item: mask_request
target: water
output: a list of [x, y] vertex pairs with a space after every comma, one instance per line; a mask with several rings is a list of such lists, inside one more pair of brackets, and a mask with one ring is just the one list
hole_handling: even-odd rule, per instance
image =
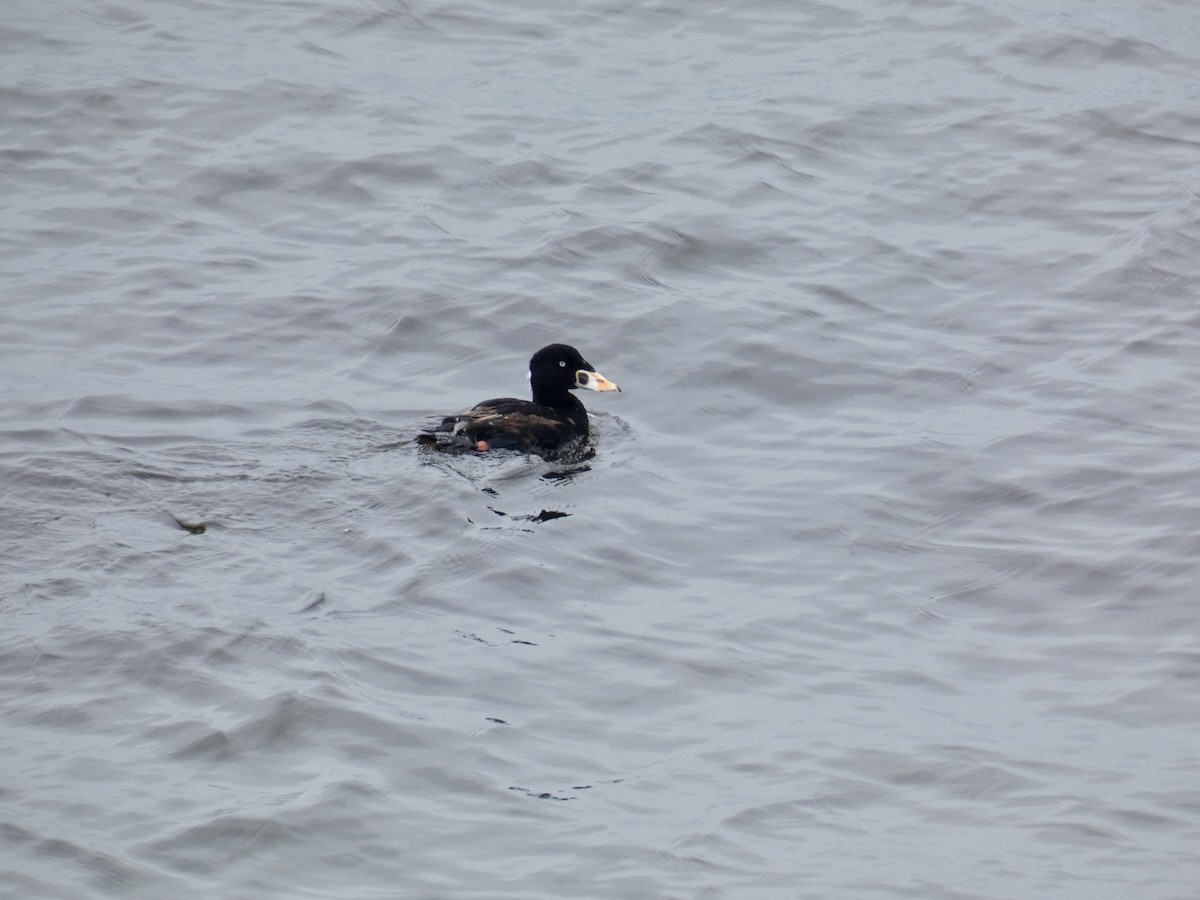
[[[0, 342], [0, 895], [17, 898], [578, 898], [1191, 898], [1200, 872], [1200, 609], [1197, 604], [1200, 335], [1195, 94], [1200, 28], [1188, 2], [940, 3], [449, 4], [125, 0], [107, 5], [20, 3], [4, 18], [0, 132]], [[582, 397], [595, 417], [596, 457], [577, 468], [506, 455], [442, 458], [411, 442], [428, 418], [491, 396], [521, 393], [530, 352], [554, 339], [572, 342], [625, 392]]]

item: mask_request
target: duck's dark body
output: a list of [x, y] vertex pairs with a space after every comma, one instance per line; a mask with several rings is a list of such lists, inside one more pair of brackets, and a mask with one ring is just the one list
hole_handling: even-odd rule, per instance
[[476, 449], [482, 441], [490, 449], [507, 449], [545, 454], [586, 438], [589, 430], [586, 409], [577, 398], [568, 394], [569, 406], [554, 406], [513, 398], [501, 398], [484, 401], [463, 414], [445, 417], [434, 433], [447, 433], [460, 438], [465, 446]]
[[617, 386], [603, 377], [572, 347], [556, 343], [538, 351], [530, 361], [530, 377], [533, 399], [500, 398], [484, 401], [464, 413], [444, 417], [441, 423], [418, 438], [421, 442], [441, 447], [483, 451], [494, 449], [505, 449], [536, 453], [545, 457], [552, 457], [579, 446], [589, 436], [588, 415], [583, 403], [570, 391], [578, 387], [601, 391], [620, 391]]

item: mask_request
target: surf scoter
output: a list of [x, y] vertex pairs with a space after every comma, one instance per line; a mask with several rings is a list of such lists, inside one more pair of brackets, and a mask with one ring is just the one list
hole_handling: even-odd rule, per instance
[[536, 352], [530, 360], [529, 378], [532, 390], [532, 401], [510, 398], [491, 399], [478, 404], [466, 412], [445, 417], [439, 425], [420, 435], [419, 442], [444, 448], [471, 449], [482, 452], [493, 449], [510, 449], [552, 457], [581, 443], [588, 435], [588, 414], [582, 402], [570, 392], [575, 388], [606, 392], [621, 391], [618, 386], [601, 375], [573, 347], [563, 344], [552, 344]]

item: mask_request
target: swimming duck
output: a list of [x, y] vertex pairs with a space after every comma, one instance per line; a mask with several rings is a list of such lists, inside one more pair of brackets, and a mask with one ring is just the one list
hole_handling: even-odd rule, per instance
[[551, 458], [580, 445], [589, 433], [588, 414], [583, 404], [570, 390], [577, 388], [605, 392], [619, 392], [620, 388], [595, 370], [574, 347], [563, 344], [551, 344], [537, 351], [530, 360], [529, 377], [532, 390], [532, 401], [513, 398], [500, 398], [483, 401], [466, 412], [444, 417], [441, 423], [418, 437], [419, 442], [444, 448], [471, 449], [480, 452], [496, 449], [509, 449], [534, 453]]

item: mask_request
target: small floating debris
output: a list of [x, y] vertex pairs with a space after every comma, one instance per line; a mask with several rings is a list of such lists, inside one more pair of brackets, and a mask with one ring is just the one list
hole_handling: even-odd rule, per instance
[[184, 530], [192, 534], [204, 534], [207, 530], [207, 524], [203, 522], [190, 522], [176, 516], [172, 516], [173, 520]]
[[301, 613], [306, 613], [311, 612], [325, 605], [329, 599], [326, 592], [322, 591], [316, 594], [314, 598], [301, 609]]

